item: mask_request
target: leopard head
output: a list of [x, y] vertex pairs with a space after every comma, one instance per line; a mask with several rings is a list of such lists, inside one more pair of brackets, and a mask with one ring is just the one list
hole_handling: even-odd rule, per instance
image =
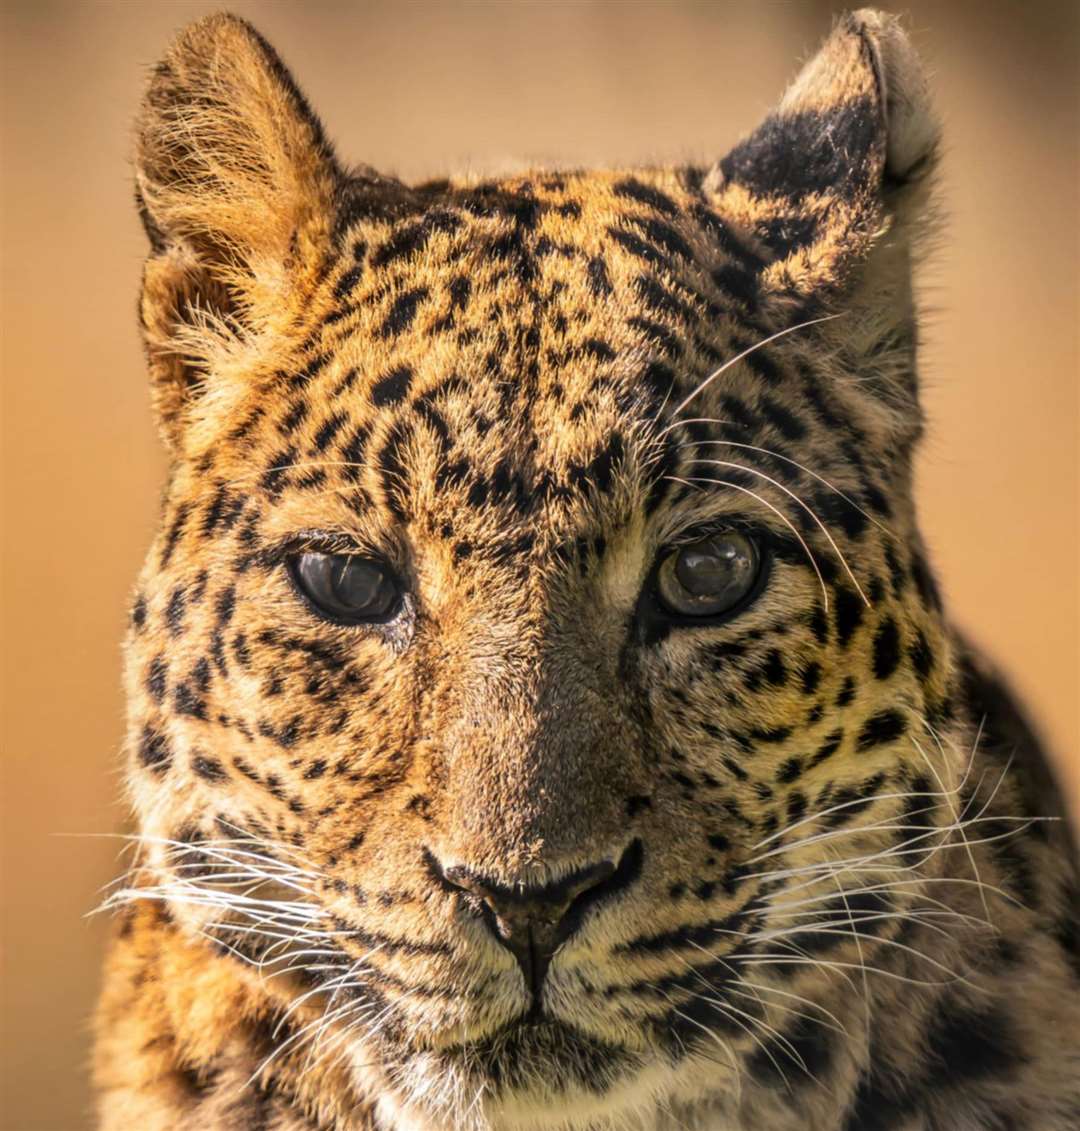
[[[345, 169], [276, 53], [242, 20], [215, 15], [185, 30], [152, 75], [138, 127], [137, 195], [151, 244], [140, 305], [154, 400], [171, 463], [160, 529], [139, 583], [128, 646], [129, 782], [143, 847], [135, 895], [160, 899], [194, 945], [214, 945], [288, 1016], [281, 1054], [308, 1022], [345, 1065], [361, 1095], [417, 1125], [574, 1126], [775, 1081], [832, 1055], [827, 1031], [799, 1018], [851, 1015], [850, 994], [802, 958], [827, 951], [836, 966], [887, 950], [904, 892], [874, 888], [875, 856], [896, 848], [896, 826], [939, 820], [933, 796], [956, 767], [929, 737], [948, 712], [949, 662], [939, 603], [921, 551], [911, 499], [911, 455], [920, 431], [910, 257], [924, 221], [937, 135], [917, 61], [893, 19], [866, 12], [844, 18], [763, 124], [714, 166], [531, 174], [407, 185], [366, 168]], [[836, 915], [845, 911], [863, 926], [838, 939]], [[871, 860], [846, 878], [836, 861]]]

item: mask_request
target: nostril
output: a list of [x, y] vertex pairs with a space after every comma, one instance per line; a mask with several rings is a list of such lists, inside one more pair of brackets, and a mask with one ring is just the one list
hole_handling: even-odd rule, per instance
[[599, 878], [586, 888], [582, 888], [566, 909], [558, 925], [558, 936], [556, 945], [560, 945], [576, 931], [589, 911], [613, 898], [636, 882], [641, 873], [643, 861], [643, 844], [636, 838], [624, 851], [617, 864], [604, 876]]
[[551, 959], [558, 947], [576, 931], [588, 911], [630, 885], [640, 875], [643, 853], [641, 842], [636, 839], [622, 854], [617, 864], [610, 860], [604, 860], [577, 870], [562, 879], [546, 885], [502, 884], [459, 864], [445, 867], [429, 852], [425, 852], [429, 867], [440, 884], [449, 890], [465, 892], [479, 902], [477, 909], [498, 941], [513, 954], [522, 970], [527, 985], [537, 999]]

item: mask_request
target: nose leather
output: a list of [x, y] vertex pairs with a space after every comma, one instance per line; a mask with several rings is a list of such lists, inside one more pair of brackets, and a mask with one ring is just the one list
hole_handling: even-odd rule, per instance
[[585, 909], [618, 878], [628, 857], [636, 857], [631, 862], [635, 874], [639, 866], [638, 853], [627, 850], [618, 865], [610, 860], [603, 860], [579, 869], [557, 881], [542, 886], [504, 885], [459, 864], [443, 868], [434, 861], [442, 878], [451, 885], [469, 894], [477, 901], [493, 935], [518, 961], [536, 1008], [544, 979], [555, 951], [576, 928]]

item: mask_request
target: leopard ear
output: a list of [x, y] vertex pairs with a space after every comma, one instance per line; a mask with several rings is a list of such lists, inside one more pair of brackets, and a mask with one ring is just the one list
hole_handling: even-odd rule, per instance
[[213, 15], [184, 29], [152, 73], [137, 123], [135, 164], [138, 201], [152, 248], [144, 274], [141, 313], [156, 406], [165, 440], [175, 450], [180, 446], [190, 402], [206, 389], [217, 355], [289, 317], [328, 247], [341, 173], [320, 124], [275, 52], [249, 24], [231, 15]]
[[922, 214], [927, 181], [937, 156], [939, 133], [922, 67], [912, 45], [894, 17], [870, 9], [843, 16], [816, 55], [809, 60], [774, 111], [761, 126], [716, 165], [704, 184], [720, 209], [758, 237], [772, 255], [760, 281], [765, 294], [805, 300], [844, 290], [887, 230], [895, 237]]

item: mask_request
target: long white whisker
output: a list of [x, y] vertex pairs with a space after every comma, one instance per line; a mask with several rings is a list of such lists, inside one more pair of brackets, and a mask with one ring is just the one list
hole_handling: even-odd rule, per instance
[[861, 599], [869, 609], [871, 604], [842, 552], [828, 529], [814, 510], [792, 490], [778, 480], [759, 470], [732, 461], [722, 460], [709, 460], [697, 459], [695, 463], [729, 468], [739, 470], [762, 479], [771, 484], [795, 501], [813, 520], [822, 532], [844, 569]]
[[[804, 321], [783, 329], [774, 333], [745, 349], [727, 361], [701, 381], [695, 389], [677, 405], [673, 411], [673, 416], [677, 417], [685, 408], [694, 399], [717, 378], [729, 369], [753, 353], [774, 341], [802, 329], [838, 318], [842, 314], [838, 313]], [[674, 421], [659, 433], [662, 436], [678, 425], [679, 421]]]
[[673, 476], [667, 476], [670, 481], [677, 482], [690, 487], [695, 483], [707, 483], [731, 488], [751, 497], [771, 511], [789, 528], [806, 555], [817, 577], [822, 592], [824, 611], [828, 612], [829, 604], [827, 587], [815, 557], [805, 540], [791, 521], [781, 510], [755, 492], [729, 481], [699, 477], [684, 478]]

